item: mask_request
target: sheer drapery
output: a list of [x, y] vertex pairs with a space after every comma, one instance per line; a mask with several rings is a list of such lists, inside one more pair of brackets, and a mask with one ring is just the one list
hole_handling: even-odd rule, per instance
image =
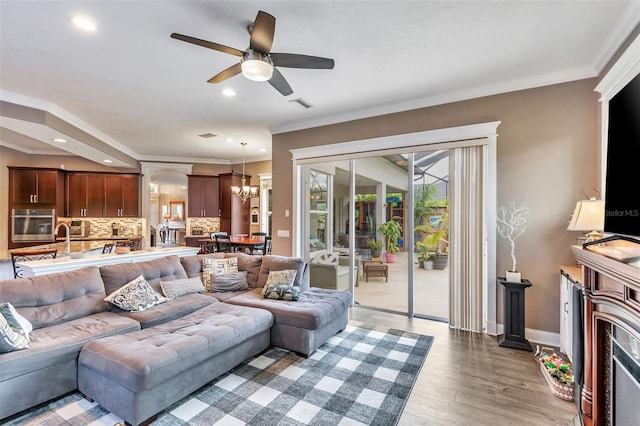
[[478, 332], [483, 331], [483, 286], [485, 261], [483, 252], [484, 238], [484, 147], [479, 145], [452, 149], [450, 155], [449, 243], [450, 293], [449, 325], [453, 328]]

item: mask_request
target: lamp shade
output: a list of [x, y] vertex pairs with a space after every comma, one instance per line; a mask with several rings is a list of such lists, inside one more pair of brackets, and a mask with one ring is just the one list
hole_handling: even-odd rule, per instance
[[604, 229], [605, 206], [605, 202], [601, 200], [589, 199], [591, 200], [582, 200], [577, 203], [569, 225], [567, 229], [571, 231], [600, 231]]

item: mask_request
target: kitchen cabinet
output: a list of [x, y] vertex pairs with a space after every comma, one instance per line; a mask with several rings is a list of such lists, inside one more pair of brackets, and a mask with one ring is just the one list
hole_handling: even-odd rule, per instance
[[139, 174], [105, 174], [103, 177], [104, 199], [104, 217], [139, 217]]
[[66, 215], [70, 217], [103, 217], [103, 175], [96, 173], [68, 173], [66, 177]]
[[216, 176], [206, 176], [190, 175], [188, 178], [188, 217], [220, 217], [219, 196], [219, 178]]
[[[226, 232], [230, 235], [245, 234], [249, 235], [250, 227], [250, 203], [248, 199], [245, 203], [239, 197], [231, 195], [231, 186], [242, 186], [242, 175], [234, 173], [219, 174], [220, 192], [220, 231]], [[250, 176], [245, 176], [248, 182], [250, 182]]]
[[56, 169], [37, 169], [18, 167], [9, 167], [10, 179], [10, 202], [14, 208], [17, 205], [28, 207], [35, 205], [55, 205], [59, 204], [63, 208], [64, 200], [64, 171]]

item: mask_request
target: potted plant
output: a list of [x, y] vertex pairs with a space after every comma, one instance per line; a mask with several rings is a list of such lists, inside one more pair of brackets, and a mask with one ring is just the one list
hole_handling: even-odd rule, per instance
[[433, 261], [431, 260], [431, 256], [429, 252], [429, 245], [424, 242], [419, 240], [416, 244], [418, 251], [418, 257], [419, 267], [428, 270], [433, 270]]
[[433, 261], [433, 269], [444, 270], [448, 262], [448, 214], [444, 213], [437, 225], [425, 225], [415, 228], [427, 233], [422, 242], [427, 246], [428, 252], [434, 253], [429, 256]]
[[374, 258], [378, 258], [381, 256], [382, 248], [383, 244], [382, 241], [378, 241], [374, 239], [370, 239], [369, 242], [369, 246], [371, 250], [371, 257]]
[[402, 229], [399, 223], [395, 221], [391, 220], [378, 226], [378, 231], [382, 233], [385, 237], [385, 258], [388, 263], [393, 263], [395, 260], [395, 254], [398, 250], [399, 241], [402, 236]]
[[499, 235], [509, 241], [511, 248], [512, 268], [506, 272], [506, 280], [509, 282], [521, 282], [521, 275], [517, 268], [515, 253], [515, 240], [524, 233], [526, 229], [527, 216], [529, 212], [529, 208], [524, 203], [517, 207], [514, 202], [508, 202], [506, 206], [499, 207], [497, 214], [497, 226]]

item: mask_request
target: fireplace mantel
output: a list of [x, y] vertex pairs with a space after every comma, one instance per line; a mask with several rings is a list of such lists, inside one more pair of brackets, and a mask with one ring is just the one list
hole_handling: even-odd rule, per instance
[[636, 339], [640, 341], [640, 268], [605, 256], [596, 252], [574, 245], [571, 250], [582, 267], [585, 300], [584, 315], [584, 382], [581, 400], [583, 422], [584, 426], [595, 426], [606, 425], [611, 417], [608, 384], [608, 377], [611, 359], [610, 350], [610, 330], [613, 325], [620, 327]]

